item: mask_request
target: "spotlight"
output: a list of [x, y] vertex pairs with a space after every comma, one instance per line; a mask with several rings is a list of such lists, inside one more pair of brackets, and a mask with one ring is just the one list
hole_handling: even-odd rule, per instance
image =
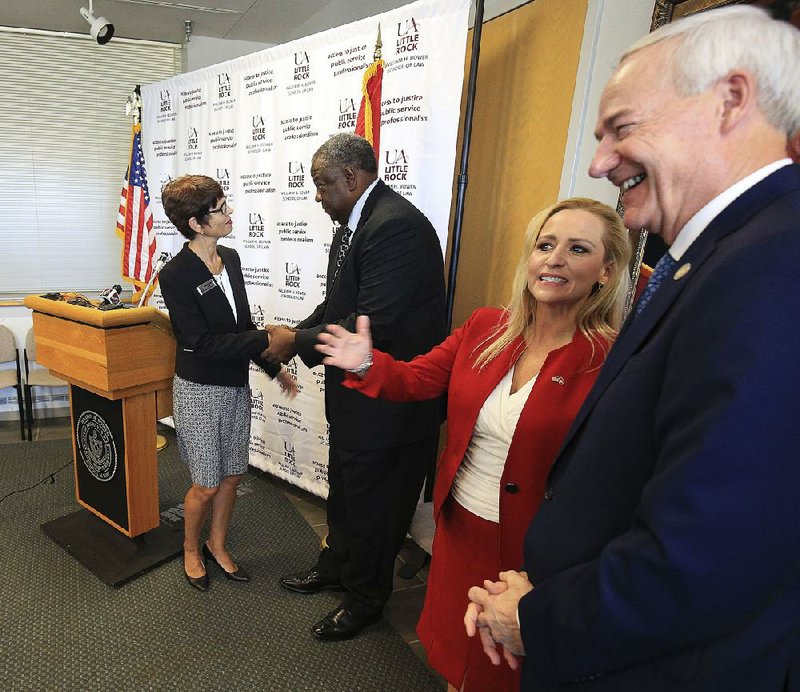
[[90, 26], [90, 35], [96, 40], [98, 44], [103, 45], [110, 41], [114, 34], [114, 26], [104, 17], [95, 17], [93, 10], [93, 1], [89, 0], [89, 9], [84, 8], [80, 8], [80, 13]]

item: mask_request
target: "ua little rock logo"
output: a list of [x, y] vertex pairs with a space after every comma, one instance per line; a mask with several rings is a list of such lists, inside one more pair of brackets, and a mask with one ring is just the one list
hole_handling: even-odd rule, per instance
[[285, 262], [285, 283], [286, 287], [295, 288], [300, 288], [300, 267], [295, 263]]
[[255, 413], [263, 413], [264, 407], [264, 396], [262, 391], [254, 389], [251, 386], [250, 390], [251, 406], [251, 410]]
[[386, 181], [406, 181], [409, 168], [409, 158], [403, 149], [394, 149], [385, 151], [385, 166], [382, 178]]
[[289, 188], [303, 188], [305, 183], [304, 166], [301, 161], [289, 161], [288, 168], [289, 173], [287, 182]]
[[230, 195], [229, 194], [230, 186], [230, 171], [226, 168], [219, 168], [219, 166], [216, 170], [216, 178], [220, 184], [226, 196]]
[[250, 311], [253, 322], [258, 328], [263, 328], [266, 323], [265, 314], [263, 306], [259, 304], [250, 304]]
[[263, 218], [260, 213], [250, 212], [248, 219], [248, 238], [265, 238], [265, 230]]
[[172, 112], [172, 107], [171, 96], [169, 90], [164, 89], [159, 91], [160, 103], [160, 113], [168, 113]]
[[218, 74], [218, 97], [220, 100], [231, 96], [231, 82], [229, 74], [224, 72]]
[[417, 50], [420, 35], [419, 32], [419, 26], [413, 17], [402, 22], [398, 22], [397, 27], [397, 34], [398, 38], [396, 42], [396, 53], [413, 52]]
[[293, 77], [294, 81], [303, 81], [309, 79], [310, 75], [310, 63], [307, 51], [294, 52], [294, 64], [295, 64]]
[[199, 141], [197, 129], [194, 127], [189, 127], [187, 133], [187, 148], [190, 150], [195, 150], [199, 148]]
[[266, 130], [264, 118], [259, 115], [254, 115], [252, 118], [252, 138], [254, 142], [266, 141]]
[[354, 98], [340, 98], [339, 103], [338, 128], [340, 130], [350, 131], [355, 130], [357, 118], [357, 108]]

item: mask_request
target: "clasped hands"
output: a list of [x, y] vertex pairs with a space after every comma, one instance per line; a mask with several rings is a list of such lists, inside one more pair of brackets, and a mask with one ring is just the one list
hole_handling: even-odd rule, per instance
[[500, 581], [484, 580], [484, 588], [476, 586], [470, 588], [468, 595], [470, 602], [464, 617], [464, 624], [469, 637], [480, 636], [483, 649], [494, 665], [501, 665], [503, 658], [514, 671], [520, 667], [520, 657], [525, 655], [517, 617], [518, 608], [521, 598], [534, 589], [525, 572], [507, 571], [499, 574]]
[[262, 357], [276, 362], [287, 363], [297, 354], [295, 343], [296, 330], [285, 325], [270, 324], [263, 327], [269, 333], [269, 346], [261, 354]]

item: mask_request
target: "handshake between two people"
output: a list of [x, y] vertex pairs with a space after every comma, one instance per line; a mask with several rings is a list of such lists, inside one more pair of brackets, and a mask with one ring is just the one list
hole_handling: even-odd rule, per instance
[[[372, 351], [372, 342], [369, 317], [359, 316], [356, 322], [356, 333], [351, 332], [336, 324], [325, 325], [325, 330], [318, 335], [318, 343], [314, 348], [324, 355], [323, 364], [347, 370], [358, 370], [367, 360]], [[297, 355], [295, 340], [297, 330], [285, 325], [270, 324], [264, 327], [270, 336], [268, 348], [261, 353], [262, 357], [276, 362], [287, 363]]]
[[284, 325], [270, 324], [264, 327], [269, 336], [269, 346], [261, 353], [261, 357], [279, 363], [288, 363], [297, 354], [295, 342], [296, 329]]
[[[296, 353], [294, 346], [294, 338], [295, 330], [283, 325], [268, 325], [264, 328], [269, 334], [269, 347], [261, 352], [260, 357], [279, 363], [288, 363]], [[283, 395], [293, 400], [297, 395], [298, 391], [297, 381], [285, 368], [281, 368], [275, 378]]]
[[[356, 334], [334, 324], [325, 325], [326, 331], [319, 334], [316, 349], [325, 355], [323, 364], [357, 372], [362, 376], [366, 374], [372, 349], [372, 342], [368, 316], [359, 316], [356, 323]], [[287, 363], [297, 355], [295, 340], [297, 330], [285, 325], [272, 324], [264, 326], [269, 335], [269, 347], [260, 353], [261, 357], [278, 363]], [[290, 398], [294, 398], [298, 393], [297, 382], [285, 369], [281, 369], [276, 378], [283, 393]]]

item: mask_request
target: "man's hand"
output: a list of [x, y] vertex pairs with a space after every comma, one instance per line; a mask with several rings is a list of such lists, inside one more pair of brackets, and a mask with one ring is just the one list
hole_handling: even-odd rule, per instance
[[485, 580], [484, 588], [472, 587], [468, 593], [470, 603], [465, 614], [464, 622], [468, 636], [474, 636], [477, 632], [481, 638], [484, 651], [494, 665], [500, 665], [502, 660], [497, 646], [502, 644], [502, 653], [509, 666], [515, 670], [519, 667], [518, 657], [525, 655], [524, 649], [517, 620], [518, 605], [521, 598], [534, 588], [524, 572], [508, 571], [500, 573], [500, 581], [496, 582]]
[[283, 325], [267, 325], [265, 328], [269, 334], [270, 340], [269, 347], [261, 354], [264, 358], [283, 363], [288, 363], [296, 354], [295, 337], [296, 331]]
[[372, 350], [372, 344], [369, 317], [365, 315], [359, 315], [356, 321], [356, 333], [351, 332], [336, 324], [326, 324], [325, 331], [317, 336], [319, 342], [314, 348], [326, 356], [323, 360], [323, 364], [347, 370], [359, 368], [364, 362]]

